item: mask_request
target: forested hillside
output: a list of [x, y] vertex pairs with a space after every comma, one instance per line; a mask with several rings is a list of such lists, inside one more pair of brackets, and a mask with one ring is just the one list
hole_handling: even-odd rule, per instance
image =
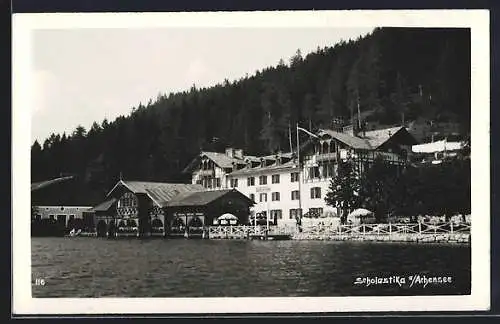
[[335, 117], [350, 118], [352, 111], [356, 112], [358, 100], [363, 115], [386, 124], [393, 124], [423, 116], [435, 120], [452, 120], [460, 122], [467, 131], [470, 119], [470, 37], [468, 29], [429, 29], [381, 28], [366, 37], [320, 49], [304, 57], [299, 51], [279, 62], [277, 66], [264, 68], [253, 75], [231, 82], [227, 80], [211, 88], [198, 88], [194, 86], [185, 92], [160, 95], [146, 105], [136, 106], [128, 116], [122, 116], [113, 121], [95, 122], [89, 130], [79, 127], [71, 134], [53, 134], [42, 143], [35, 142], [32, 147], [32, 181], [38, 181], [68, 173], [77, 175], [95, 188], [104, 191], [110, 188], [121, 174], [128, 180], [184, 181], [180, 172], [201, 149], [219, 150], [228, 145], [244, 149], [247, 154], [261, 154], [289, 150], [288, 127], [298, 122], [304, 127], [314, 129], [329, 126]]

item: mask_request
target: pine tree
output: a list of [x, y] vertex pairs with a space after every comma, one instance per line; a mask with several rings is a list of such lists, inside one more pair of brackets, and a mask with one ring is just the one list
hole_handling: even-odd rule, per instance
[[359, 196], [361, 204], [367, 209], [373, 212], [378, 222], [384, 221], [386, 215], [392, 210], [393, 206], [392, 202], [396, 199], [394, 190], [397, 178], [395, 169], [384, 162], [382, 158], [376, 158], [373, 164], [369, 169], [365, 171], [361, 177]]
[[330, 206], [336, 207], [341, 211], [340, 215], [342, 224], [346, 222], [348, 213], [359, 205], [359, 178], [356, 173], [354, 168], [354, 164], [352, 160], [347, 160], [345, 161], [339, 161], [338, 165], [337, 174], [330, 182], [329, 189], [325, 197], [326, 204]]

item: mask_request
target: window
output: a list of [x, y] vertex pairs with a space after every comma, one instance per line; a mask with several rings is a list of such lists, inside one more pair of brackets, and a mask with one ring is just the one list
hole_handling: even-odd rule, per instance
[[267, 176], [259, 176], [259, 184], [262, 185], [266, 185], [267, 183]]
[[278, 174], [274, 175], [272, 175], [272, 183], [275, 184], [280, 183], [280, 175]]
[[202, 184], [202, 180], [196, 180], [196, 184], [200, 184], [201, 185]]
[[238, 187], [238, 179], [231, 179], [230, 181], [230, 185], [233, 189], [234, 188]]
[[280, 199], [280, 193], [278, 192], [273, 192], [272, 195], [272, 201], [279, 201]]
[[270, 211], [271, 219], [273, 220], [282, 219], [282, 210], [272, 210]]
[[309, 177], [310, 179], [319, 178], [320, 176], [319, 167], [317, 166], [313, 167], [310, 167], [309, 170]]
[[289, 219], [294, 219], [300, 215], [301, 215], [301, 209], [290, 209], [289, 214]]
[[299, 174], [298, 172], [294, 172], [292, 173], [291, 174], [291, 182], [298, 182], [299, 180]]
[[219, 188], [221, 187], [221, 179], [220, 178], [216, 178], [216, 187]]
[[255, 201], [255, 196], [253, 193], [249, 195], [249, 198], [253, 201]]
[[321, 173], [321, 177], [323, 178], [327, 178], [328, 176], [328, 167], [326, 164], [322, 166], [321, 171], [322, 171]]
[[327, 167], [328, 177], [335, 177], [335, 165], [333, 164], [328, 164]]
[[314, 199], [321, 198], [321, 188], [319, 187], [314, 187], [310, 189], [311, 197], [311, 199]]
[[247, 186], [254, 186], [255, 184], [255, 179], [254, 177], [250, 177], [248, 178], [247, 179]]
[[262, 202], [267, 202], [267, 193], [260, 193], [259, 197], [259, 201]]
[[298, 190], [295, 190], [291, 192], [291, 199], [294, 200], [298, 200], [300, 196], [300, 194]]

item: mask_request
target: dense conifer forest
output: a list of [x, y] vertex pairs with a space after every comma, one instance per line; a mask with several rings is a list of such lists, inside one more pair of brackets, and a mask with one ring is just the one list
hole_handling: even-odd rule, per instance
[[248, 154], [264, 154], [280, 151], [289, 151], [289, 125], [295, 126], [297, 122], [303, 127], [313, 130], [330, 126], [335, 118], [350, 119], [357, 110], [358, 101], [362, 116], [367, 120], [378, 121], [383, 124], [398, 124], [421, 116], [435, 121], [454, 121], [460, 123], [467, 134], [470, 124], [470, 33], [468, 29], [446, 29], [378, 28], [365, 37], [337, 43], [304, 56], [299, 50], [278, 62], [276, 66], [268, 67], [235, 81], [221, 80], [220, 84], [207, 88], [198, 88], [194, 83], [190, 90], [177, 93], [161, 94], [147, 103], [133, 108], [129, 115], [119, 117], [112, 121], [96, 121], [89, 130], [79, 125], [71, 134], [53, 134], [42, 143], [34, 142], [31, 148], [32, 183], [66, 174], [73, 174], [94, 189], [104, 192], [110, 189], [122, 174], [123, 178], [132, 180], [180, 182], [190, 178], [180, 172], [200, 150], [222, 150], [227, 146], [242, 148]]

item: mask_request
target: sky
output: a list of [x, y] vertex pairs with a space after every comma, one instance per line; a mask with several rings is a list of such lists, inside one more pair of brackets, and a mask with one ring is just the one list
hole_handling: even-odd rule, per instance
[[44, 29], [34, 31], [32, 41], [32, 65], [34, 81], [31, 140], [42, 143], [51, 133], [70, 134], [80, 124], [88, 130], [94, 121], [101, 123], [105, 117], [110, 121], [121, 115], [127, 115], [141, 103], [146, 104], [150, 99], [155, 100], [158, 95], [187, 90], [194, 84], [198, 87], [207, 87], [223, 82], [226, 78], [230, 81], [255, 74], [257, 70], [276, 65], [282, 58], [286, 63], [299, 48], [304, 56], [320, 47], [332, 46], [342, 40], [355, 39], [371, 32], [374, 28], [225, 28], [168, 27], [151, 29], [140, 28], [134, 29], [119, 28], [115, 29]]

